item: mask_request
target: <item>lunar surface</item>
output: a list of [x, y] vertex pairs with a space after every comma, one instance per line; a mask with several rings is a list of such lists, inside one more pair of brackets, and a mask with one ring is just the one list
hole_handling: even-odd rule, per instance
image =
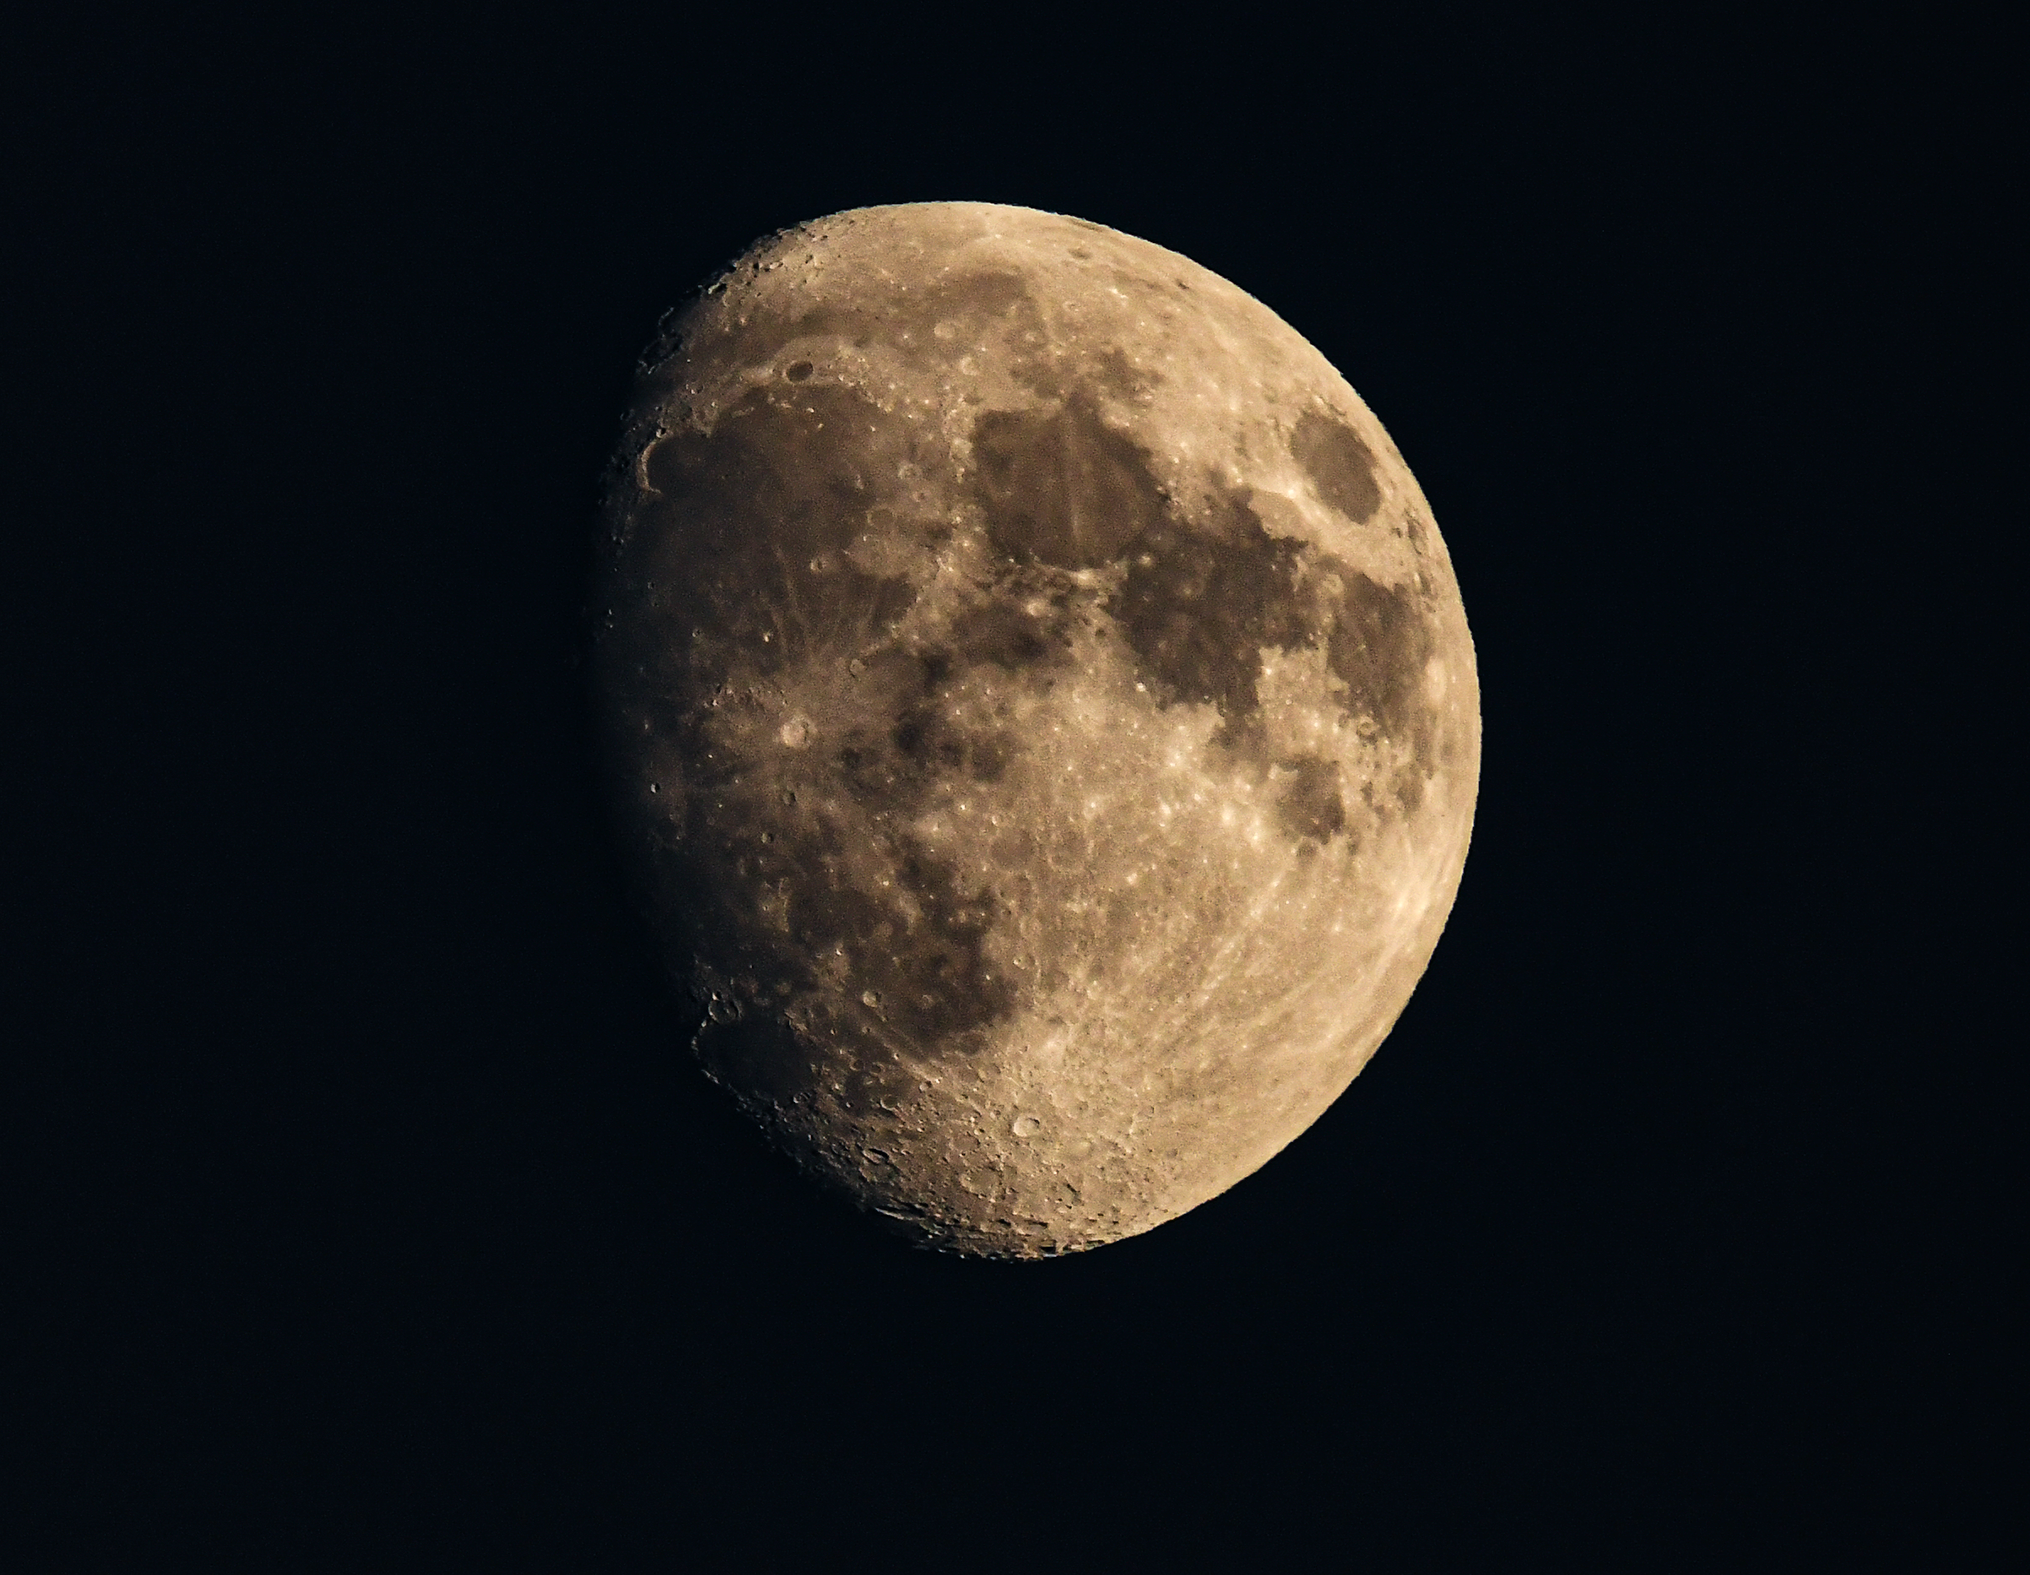
[[937, 202], [844, 212], [764, 240], [671, 319], [645, 358], [606, 502], [594, 664], [624, 842], [670, 970], [702, 1008], [695, 1048], [706, 1069], [801, 1164], [931, 1247], [1024, 1259], [1084, 1249], [1146, 1230], [1221, 1193], [1291, 1143], [1344, 1090], [1390, 1030], [1432, 953], [1462, 876], [1478, 778], [1479, 708], [1473, 649], [1450, 559], [1416, 483], [1380, 423], [1316, 349], [1244, 291], [1164, 248], [1077, 219], [1004, 206]]

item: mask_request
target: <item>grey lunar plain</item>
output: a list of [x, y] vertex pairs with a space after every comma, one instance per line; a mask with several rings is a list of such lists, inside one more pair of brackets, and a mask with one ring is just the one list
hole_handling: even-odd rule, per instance
[[1289, 1144], [1342, 1092], [1388, 1033], [1431, 955], [1461, 879], [1476, 792], [1480, 716], [1473, 650], [1450, 560], [1416, 483], [1377, 420], [1324, 358], [1268, 308], [1180, 255], [1088, 222], [1010, 206], [935, 202], [847, 211], [764, 240], [673, 319], [646, 357], [608, 496], [595, 661], [624, 838], [671, 970], [706, 1010], [695, 1046], [707, 1070], [803, 1165], [934, 1247], [1003, 1258], [1055, 1256], [1142, 1232], [1219, 1194]]

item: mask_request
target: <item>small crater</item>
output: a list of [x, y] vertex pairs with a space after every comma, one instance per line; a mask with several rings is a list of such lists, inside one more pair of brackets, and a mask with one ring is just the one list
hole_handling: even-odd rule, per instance
[[1039, 1118], [1032, 1115], [1017, 1116], [1010, 1128], [1012, 1134], [1017, 1138], [1026, 1139], [1036, 1134], [1040, 1129], [1042, 1124]]
[[807, 381], [813, 376], [814, 364], [807, 360], [800, 360], [790, 364], [785, 370], [783, 375], [790, 383], [802, 383]]

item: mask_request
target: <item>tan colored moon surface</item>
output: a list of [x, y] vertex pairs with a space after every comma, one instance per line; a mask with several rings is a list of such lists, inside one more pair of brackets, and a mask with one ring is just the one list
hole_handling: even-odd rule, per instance
[[763, 241], [670, 323], [645, 360], [607, 505], [596, 664], [623, 836], [672, 973], [708, 1007], [695, 1046], [706, 1068], [802, 1165], [933, 1246], [990, 1256], [1047, 1257], [1142, 1232], [1222, 1192], [1287, 1146], [1344, 1090], [1390, 1030], [1430, 958], [1462, 876], [1478, 777], [1479, 713], [1473, 649], [1447, 549], [1397, 448], [1344, 379], [1291, 327], [1237, 287], [1167, 250], [1084, 221], [1002, 205], [937, 203], [852, 210]]

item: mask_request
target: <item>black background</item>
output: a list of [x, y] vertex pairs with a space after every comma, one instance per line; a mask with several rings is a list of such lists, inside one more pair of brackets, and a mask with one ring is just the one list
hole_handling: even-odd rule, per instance
[[[2002, 1425], [2018, 1370], [1979, 1354], [1995, 1314], [1983, 1220], [2011, 1107], [1988, 1092], [2008, 1043], [1952, 1003], [1989, 954], [1911, 893], [1979, 859], [2001, 749], [1937, 675], [1999, 660], [1963, 477], [2000, 422], [1949, 402], [1979, 325], [1968, 292], [2007, 215], [1964, 198], [1973, 162], [2003, 131], [1987, 46], [1869, 13], [1837, 34], [1524, 22], [1404, 36], [1348, 15], [1323, 31], [1240, 13], [1130, 41], [1082, 17], [986, 13], [828, 24], [762, 13], [631, 26], [262, 24], [218, 13], [28, 42], [10, 109], [21, 159], [11, 429], [23, 441], [11, 685], [22, 1142], [10, 1144], [27, 1377], [54, 1401], [20, 1436], [65, 1482], [21, 1513], [57, 1569], [111, 1546], [258, 1569], [779, 1567], [793, 1558], [955, 1568], [1292, 1562], [1297, 1553], [1388, 1568], [1819, 1567], [1831, 1556], [1929, 1557], [1980, 1522], [2022, 1461]], [[1409, 457], [1452, 551], [1480, 655], [1486, 750], [1472, 857], [1437, 958], [1383, 1052], [1315, 1129], [1231, 1193], [1144, 1237], [1051, 1264], [987, 1265], [916, 1254], [804, 1186], [702, 1080], [624, 898], [589, 780], [577, 666], [593, 501], [635, 357], [663, 311], [762, 233], [850, 206], [922, 199], [1002, 200], [1091, 218], [1187, 254], [1262, 298], [1344, 370]]]

